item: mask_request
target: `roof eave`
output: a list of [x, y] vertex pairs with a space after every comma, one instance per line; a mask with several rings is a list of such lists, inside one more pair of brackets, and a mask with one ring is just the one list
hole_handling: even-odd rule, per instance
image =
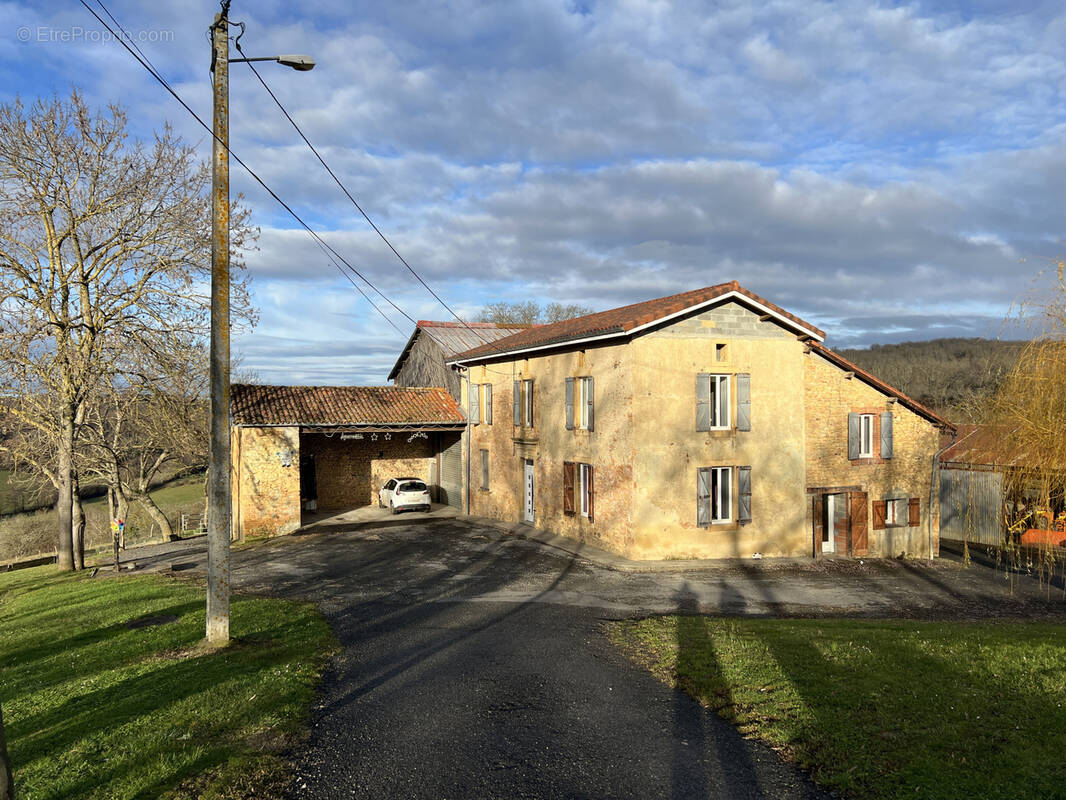
[[655, 319], [629, 329], [621, 329], [597, 336], [587, 336], [560, 340], [541, 345], [494, 351], [477, 355], [469, 358], [454, 358], [446, 361], [447, 365], [464, 366], [500, 357], [581, 344], [609, 339], [635, 336], [646, 330], [677, 318], [732, 299], [736, 299], [753, 306], [799, 334], [812, 338], [819, 342], [824, 341], [825, 336], [824, 332], [812, 326], [802, 325], [743, 293], [735, 289], [718, 296]]

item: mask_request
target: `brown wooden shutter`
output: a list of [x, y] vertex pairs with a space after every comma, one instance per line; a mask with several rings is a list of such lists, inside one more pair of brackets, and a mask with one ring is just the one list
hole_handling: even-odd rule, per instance
[[882, 500], [878, 501], [874, 501], [872, 505], [873, 517], [873, 530], [881, 530], [886, 527], [887, 511], [887, 501]]
[[824, 495], [820, 494], [814, 494], [812, 504], [814, 543], [813, 551], [817, 555], [822, 553], [822, 541], [824, 533]]
[[564, 508], [564, 515], [573, 516], [575, 512], [574, 495], [575, 471], [575, 464], [571, 462], [564, 462], [563, 467], [563, 488], [564, 496], [563, 500]]
[[592, 523], [594, 520], [594, 499], [595, 495], [594, 478], [594, 469], [591, 465], [587, 467], [588, 489], [588, 520]]
[[908, 510], [908, 522], [909, 526], [916, 526], [920, 525], [920, 498], [915, 497], [909, 499]]
[[855, 556], [866, 556], [868, 549], [868, 523], [867, 494], [863, 492], [849, 492], [849, 516], [851, 539], [851, 554]]

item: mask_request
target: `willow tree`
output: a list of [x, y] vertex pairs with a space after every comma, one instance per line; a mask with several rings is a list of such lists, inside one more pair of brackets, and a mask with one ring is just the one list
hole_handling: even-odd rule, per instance
[[[100, 386], [121, 383], [132, 352], [162, 352], [176, 343], [203, 336], [207, 330], [210, 257], [209, 172], [192, 150], [167, 126], [148, 143], [129, 137], [125, 112], [117, 104], [93, 111], [76, 91], [67, 98], [41, 99], [26, 107], [20, 100], [0, 106], [0, 377], [4, 388], [0, 399], [20, 421], [53, 443], [54, 458], [48, 467], [57, 491], [59, 567], [76, 567], [72, 526], [77, 509], [75, 453], [87, 410]], [[231, 220], [234, 264], [252, 233], [240, 211]], [[245, 285], [234, 282], [234, 309], [248, 309]]]

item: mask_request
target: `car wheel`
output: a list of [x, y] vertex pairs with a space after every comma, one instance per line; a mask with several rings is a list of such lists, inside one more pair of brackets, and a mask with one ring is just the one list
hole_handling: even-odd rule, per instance
[[391, 505], [391, 513], [395, 515], [399, 513], [399, 512], [395, 505]]

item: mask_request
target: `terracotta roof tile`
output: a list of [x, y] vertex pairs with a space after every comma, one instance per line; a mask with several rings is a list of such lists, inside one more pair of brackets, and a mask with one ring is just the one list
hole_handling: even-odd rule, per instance
[[239, 425], [465, 425], [465, 417], [453, 397], [444, 388], [424, 388], [381, 386], [281, 386], [233, 384], [231, 388], [231, 412], [233, 423]]
[[740, 286], [736, 281], [730, 282], [617, 308], [551, 324], [536, 326], [499, 340], [472, 348], [455, 356], [455, 360], [468, 361], [483, 357], [557, 344], [604, 335], [623, 334], [731, 293], [743, 296], [768, 309], [818, 338], [824, 338], [824, 332], [766, 300]]

